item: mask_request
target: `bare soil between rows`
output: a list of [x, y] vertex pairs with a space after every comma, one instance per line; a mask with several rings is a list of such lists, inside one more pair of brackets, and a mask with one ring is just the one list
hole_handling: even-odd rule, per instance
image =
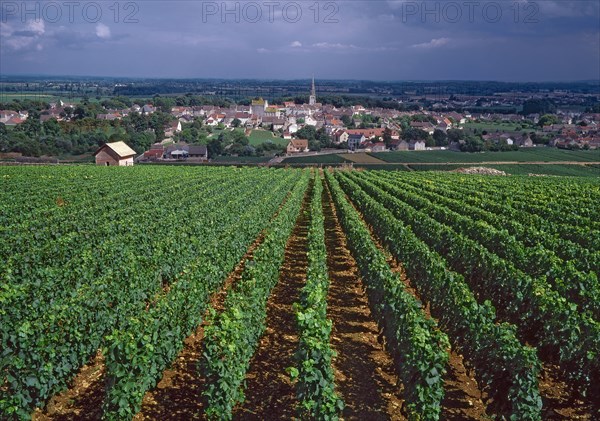
[[257, 350], [251, 361], [246, 377], [245, 402], [234, 409], [234, 419], [247, 420], [260, 420], [271, 419], [275, 420], [292, 419], [296, 414], [296, 400], [295, 388], [285, 369], [296, 365], [294, 357], [299, 341], [293, 304], [299, 301], [300, 293], [306, 282], [308, 259], [307, 253], [310, 218], [309, 209], [311, 188], [309, 188], [306, 195], [295, 226], [287, 243], [278, 281], [267, 302], [267, 324], [265, 333], [261, 339]]
[[[581, 397], [572, 385], [566, 382], [559, 366], [547, 361], [544, 355], [538, 355], [543, 364], [539, 379], [539, 389], [543, 404], [542, 411], [543, 420], [600, 420], [600, 411], [594, 408], [593, 403]], [[485, 415], [485, 406], [482, 402], [486, 397], [479, 389], [472, 370], [466, 368], [462, 356], [451, 349], [449, 364], [449, 372], [445, 378], [445, 385], [446, 395], [442, 405], [442, 420], [482, 419]], [[377, 236], [369, 225], [362, 219], [369, 228], [372, 238], [380, 249], [388, 256], [388, 262], [394, 271], [400, 274], [401, 278], [409, 292], [422, 302], [426, 303], [412, 286], [405, 275], [402, 267], [381, 244]], [[427, 315], [432, 317], [427, 303], [424, 309]], [[348, 201], [359, 214], [361, 213], [348, 198]]]
[[[198, 327], [194, 333], [186, 338], [184, 342], [184, 347], [171, 367], [164, 371], [162, 379], [153, 390], [147, 392], [144, 397], [141, 411], [134, 417], [134, 421], [149, 420], [179, 420], [202, 419], [203, 405], [202, 393], [206, 385], [206, 381], [198, 366], [200, 360], [202, 356], [204, 332], [206, 321]], [[251, 246], [233, 271], [226, 280], [222, 288], [211, 296], [210, 306], [218, 312], [223, 311], [223, 304], [230, 288], [240, 280], [244, 271], [247, 259], [252, 259], [253, 253], [264, 240], [264, 233], [261, 233]], [[202, 319], [205, 320], [209, 310]]]
[[402, 387], [395, 372], [391, 356], [387, 353], [377, 325], [370, 311], [368, 300], [357, 265], [348, 248], [345, 235], [338, 221], [336, 212], [327, 187], [324, 188], [323, 205], [325, 221], [325, 235], [330, 281], [328, 300], [328, 316], [333, 322], [331, 342], [334, 349], [338, 354], [333, 363], [336, 380], [336, 386], [346, 406], [342, 415], [344, 419], [371, 420], [401, 420], [405, 419], [401, 413], [403, 402], [402, 397]]
[[[482, 400], [485, 396], [481, 391], [475, 378], [474, 373], [466, 368], [463, 356], [450, 348], [447, 372], [444, 378], [444, 388], [445, 392], [440, 419], [452, 421], [471, 420], [486, 419], [486, 406]], [[378, 240], [371, 228], [367, 223], [373, 239], [379, 249], [387, 256], [387, 260], [393, 272], [399, 275], [400, 279], [404, 284], [406, 290], [423, 304], [423, 310], [428, 318], [432, 318], [437, 321], [431, 314], [430, 307], [420, 296], [409, 280], [403, 267], [383, 246]]]
[[[201, 418], [202, 406], [201, 393], [204, 388], [205, 381], [198, 369], [198, 362], [201, 357], [205, 323], [202, 323], [193, 333], [184, 340], [184, 347], [171, 367], [165, 370], [162, 378], [154, 389], [146, 393], [143, 400], [141, 412], [134, 417], [135, 420], [188, 420]], [[66, 420], [100, 420], [102, 416], [102, 405], [105, 393], [105, 368], [103, 355], [99, 351], [95, 358], [87, 365], [81, 368], [68, 389], [52, 397], [46, 407], [35, 411], [32, 416], [33, 421]], [[240, 279], [245, 267], [246, 260], [251, 259], [254, 251], [263, 242], [263, 233], [261, 233], [225, 281], [222, 288], [211, 296], [210, 305], [217, 310], [221, 309], [229, 288]]]

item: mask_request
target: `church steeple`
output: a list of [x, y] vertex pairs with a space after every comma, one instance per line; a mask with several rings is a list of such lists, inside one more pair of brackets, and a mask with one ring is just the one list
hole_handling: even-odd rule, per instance
[[316, 103], [316, 89], [315, 87], [314, 74], [312, 78], [312, 82], [311, 93], [309, 99], [309, 105], [315, 105]]

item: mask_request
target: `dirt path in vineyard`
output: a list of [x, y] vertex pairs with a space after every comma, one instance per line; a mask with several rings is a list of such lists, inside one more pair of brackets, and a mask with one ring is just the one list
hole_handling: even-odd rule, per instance
[[[441, 419], [446, 420], [477, 420], [485, 418], [485, 406], [482, 401], [482, 395], [474, 378], [473, 373], [468, 371], [465, 367], [462, 356], [451, 350], [448, 371], [444, 379], [445, 396], [442, 402], [442, 410]], [[407, 291], [420, 300], [416, 291], [411, 285], [400, 263], [395, 260], [379, 242], [374, 233], [370, 229], [372, 239], [380, 250], [388, 257], [388, 262], [393, 272], [399, 274], [400, 278], [405, 285]], [[428, 308], [423, 309], [429, 318], [431, 315]], [[394, 414], [388, 418], [398, 418], [399, 414]], [[335, 208], [333, 207], [334, 218], [335, 220]]]
[[[198, 364], [202, 354], [202, 345], [206, 323], [204, 321], [192, 335], [188, 336], [184, 342], [184, 347], [170, 368], [164, 371], [162, 379], [153, 390], [147, 392], [144, 397], [141, 411], [134, 417], [134, 421], [149, 420], [182, 420], [199, 419], [203, 409], [203, 401], [200, 396], [206, 385], [205, 379], [198, 368]], [[246, 259], [251, 259], [255, 250], [265, 240], [262, 233], [250, 247], [245, 255], [225, 282], [223, 288], [212, 296], [210, 300], [210, 306], [218, 312], [222, 311], [227, 292], [232, 286], [240, 280], [245, 268]]]
[[271, 294], [267, 303], [267, 325], [265, 333], [251, 362], [246, 378], [247, 387], [245, 392], [246, 400], [234, 413], [234, 419], [249, 420], [275, 420], [292, 419], [296, 414], [295, 406], [296, 402], [295, 389], [286, 372], [286, 368], [295, 366], [294, 355], [298, 347], [298, 337], [295, 313], [292, 307], [295, 302], [299, 301], [300, 292], [306, 283], [308, 235], [310, 220], [309, 209], [311, 189], [310, 187], [291, 236], [286, 245], [284, 261], [281, 268], [278, 282]]
[[[185, 346], [170, 369], [164, 371], [163, 377], [154, 390], [147, 392], [144, 398], [141, 412], [134, 419], [135, 421], [146, 420], [181, 420], [202, 419], [203, 407], [203, 401], [201, 395], [206, 386], [206, 380], [198, 369], [198, 363], [201, 357], [204, 334], [205, 322], [197, 328], [195, 333], [186, 338]], [[225, 282], [223, 288], [212, 296], [210, 306], [218, 312], [222, 312], [228, 290], [240, 280], [244, 271], [246, 260], [252, 259], [254, 251], [264, 242], [264, 230], [251, 246]], [[288, 199], [289, 193], [271, 219], [275, 219]]]
[[[482, 394], [479, 388], [473, 372], [468, 370], [465, 366], [463, 356], [451, 349], [446, 375], [444, 377], [444, 386], [445, 394], [442, 404], [442, 412], [439, 419], [449, 421], [478, 420], [486, 418], [486, 407], [482, 400]], [[393, 272], [398, 274], [407, 291], [421, 302], [425, 302], [411, 284], [401, 264], [381, 245], [370, 227], [369, 228], [373, 240], [379, 249], [387, 256], [388, 262]], [[430, 318], [433, 318], [431, 314], [428, 304], [424, 309], [425, 314]]]
[[400, 412], [403, 402], [401, 398], [401, 387], [394, 369], [392, 359], [385, 349], [379, 335], [379, 329], [371, 314], [368, 301], [356, 262], [348, 249], [345, 235], [339, 223], [329, 191], [325, 187], [323, 199], [325, 222], [325, 232], [330, 280], [328, 300], [328, 317], [333, 320], [332, 345], [338, 355], [334, 362], [337, 388], [346, 406], [343, 413], [344, 419], [371, 420], [404, 419]]
[[[542, 368], [539, 380], [539, 388], [543, 403], [542, 416], [544, 420], [600, 420], [600, 411], [593, 406], [589, 399], [582, 398], [575, 390], [573, 386], [565, 382], [564, 375], [557, 366], [544, 360], [544, 355], [539, 355], [542, 362]], [[485, 406], [482, 401], [486, 398], [480, 391], [472, 371], [467, 368], [463, 356], [451, 349], [448, 371], [445, 377], [445, 388], [446, 394], [442, 404], [441, 420], [477, 420], [485, 417]], [[399, 273], [408, 291], [422, 302], [417, 291], [413, 288], [402, 267], [379, 242], [377, 237], [369, 226], [372, 238], [380, 249], [388, 256], [388, 262], [394, 272]], [[426, 314], [431, 317], [428, 305], [425, 309]], [[349, 203], [354, 206], [350, 200]]]

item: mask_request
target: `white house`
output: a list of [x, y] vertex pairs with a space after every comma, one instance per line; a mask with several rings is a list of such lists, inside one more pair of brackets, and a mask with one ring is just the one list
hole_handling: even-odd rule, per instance
[[308, 140], [306, 139], [291, 139], [287, 147], [287, 153], [290, 154], [294, 153], [307, 152], [309, 151], [308, 146]]
[[317, 124], [317, 120], [313, 117], [309, 115], [305, 119], [305, 124], [312, 126], [316, 126]]
[[426, 150], [426, 145], [424, 141], [419, 140], [417, 141], [411, 141], [409, 144], [409, 150], [419, 151], [423, 151]]
[[133, 166], [136, 152], [123, 142], [107, 143], [100, 147], [94, 154], [97, 165], [110, 166]]

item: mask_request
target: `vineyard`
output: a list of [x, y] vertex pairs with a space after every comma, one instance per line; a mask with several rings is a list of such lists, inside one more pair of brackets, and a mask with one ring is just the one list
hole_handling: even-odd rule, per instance
[[0, 419], [66, 420], [241, 419], [548, 420], [600, 419], [600, 184], [596, 178], [544, 177], [497, 177], [427, 172], [205, 167], [155, 167], [109, 168], [88, 166], [42, 167], [0, 167]]

